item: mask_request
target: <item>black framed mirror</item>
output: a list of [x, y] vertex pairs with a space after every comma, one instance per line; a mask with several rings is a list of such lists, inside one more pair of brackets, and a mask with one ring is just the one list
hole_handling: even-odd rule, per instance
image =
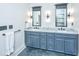
[[63, 3], [65, 4], [56, 4], [55, 7], [56, 5], [55, 14], [55, 23], [56, 27], [67, 27], [67, 3]]
[[41, 26], [41, 6], [35, 6], [37, 7], [32, 7], [32, 26]]

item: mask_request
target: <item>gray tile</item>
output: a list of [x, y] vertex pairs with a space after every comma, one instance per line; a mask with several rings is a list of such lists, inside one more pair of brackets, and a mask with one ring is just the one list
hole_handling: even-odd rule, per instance
[[18, 56], [70, 56], [66, 54], [65, 54], [52, 51], [43, 50], [41, 49], [31, 48], [27, 47], [29, 48], [25, 48]]

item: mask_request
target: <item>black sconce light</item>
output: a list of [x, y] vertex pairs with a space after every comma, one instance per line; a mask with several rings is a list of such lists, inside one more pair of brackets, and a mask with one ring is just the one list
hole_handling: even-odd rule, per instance
[[69, 14], [67, 15], [70, 19], [71, 14], [70, 16], [70, 11]]
[[29, 17], [32, 19], [32, 16]]
[[49, 16], [47, 13], [47, 18], [48, 20]]
[[[70, 14], [70, 11], [68, 15], [67, 15], [69, 19], [73, 16]], [[71, 26], [75, 25], [74, 24], [74, 22], [71, 22]]]

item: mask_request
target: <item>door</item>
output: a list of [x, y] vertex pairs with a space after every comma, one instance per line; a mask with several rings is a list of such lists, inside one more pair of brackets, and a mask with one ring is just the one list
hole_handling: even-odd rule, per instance
[[64, 52], [64, 38], [60, 37], [55, 37], [55, 51], [62, 52]]
[[77, 55], [77, 40], [76, 42], [77, 39], [70, 38], [66, 38], [65, 41], [65, 53], [75, 55]]
[[47, 50], [51, 50], [54, 51], [54, 43], [55, 39], [54, 38], [54, 34], [53, 33], [51, 34], [52, 33], [47, 33], [47, 39], [46, 37], [47, 41]]
[[40, 48], [42, 49], [46, 49], [46, 33], [42, 33], [44, 32], [40, 33]]

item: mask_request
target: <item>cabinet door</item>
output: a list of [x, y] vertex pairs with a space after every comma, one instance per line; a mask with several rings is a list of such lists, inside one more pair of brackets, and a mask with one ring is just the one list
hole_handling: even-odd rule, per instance
[[40, 48], [42, 49], [46, 49], [46, 33], [40, 33]]
[[66, 38], [65, 41], [65, 53], [70, 54], [77, 55], [77, 41], [76, 40], [78, 39]]
[[38, 48], [39, 48], [39, 36], [35, 35], [34, 37], [34, 35], [30, 37], [31, 43], [31, 47]]
[[47, 32], [47, 39], [46, 37], [47, 41], [47, 50], [54, 50], [54, 43], [55, 39], [54, 38], [54, 34], [52, 33], [53, 34], [48, 34]]
[[25, 46], [31, 46], [30, 35], [29, 33], [31, 32], [25, 32]]
[[64, 38], [60, 37], [55, 37], [55, 51], [62, 52], [64, 52]]

